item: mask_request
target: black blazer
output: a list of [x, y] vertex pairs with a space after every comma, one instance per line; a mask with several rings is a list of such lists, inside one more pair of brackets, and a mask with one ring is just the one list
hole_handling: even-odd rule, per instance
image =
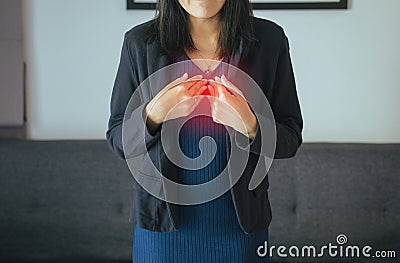
[[[237, 59], [237, 67], [247, 73], [261, 88], [268, 100], [274, 115], [276, 128], [276, 147], [273, 159], [293, 157], [302, 143], [303, 121], [299, 103], [289, 50], [288, 40], [282, 27], [269, 20], [253, 17], [256, 44], [245, 58], [238, 49], [231, 56]], [[122, 140], [122, 126], [125, 110], [134, 91], [147, 77], [156, 71], [172, 63], [172, 59], [160, 53], [160, 43], [156, 40], [145, 40], [144, 35], [150, 31], [152, 20], [136, 26], [125, 33], [119, 65], [114, 84], [111, 101], [111, 113], [106, 134], [107, 140], [111, 149], [118, 157], [125, 159]], [[268, 196], [268, 174], [258, 187], [252, 191], [248, 190], [248, 185], [259, 156], [261, 136], [258, 126], [255, 138], [251, 142], [250, 153], [247, 165], [240, 179], [230, 190], [239, 223], [244, 232], [248, 234], [268, 228], [272, 218], [271, 209]], [[134, 179], [134, 194], [129, 221], [151, 231], [168, 232], [177, 230], [175, 223], [178, 216], [176, 205], [159, 199], [148, 193]], [[134, 135], [131, 139], [134, 147], [132, 154], [146, 147], [150, 158], [164, 176], [173, 177], [177, 172], [177, 168], [164, 154], [160, 141], [160, 131], [151, 135], [144, 124], [143, 111], [145, 103], [136, 109], [130, 117], [130, 133]], [[145, 177], [152, 173], [144, 163], [140, 169]], [[160, 190], [165, 190], [161, 179], [159, 185]]]

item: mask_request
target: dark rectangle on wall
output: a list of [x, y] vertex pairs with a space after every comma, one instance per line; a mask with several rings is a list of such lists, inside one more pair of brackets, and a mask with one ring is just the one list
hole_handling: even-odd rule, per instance
[[[312, 1], [306, 1], [284, 0], [252, 0], [253, 9], [288, 9], [347, 9], [348, 5], [348, 0], [322, 0], [318, 2]], [[127, 0], [127, 9], [155, 9], [157, 0]]]
[[0, 3], [0, 137], [13, 137], [14, 133], [16, 137], [20, 138], [24, 128], [24, 74], [23, 51], [22, 30], [22, 0], [2, 0]]

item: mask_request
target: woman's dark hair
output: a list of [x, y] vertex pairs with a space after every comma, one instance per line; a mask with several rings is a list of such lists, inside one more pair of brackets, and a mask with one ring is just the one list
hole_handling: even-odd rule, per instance
[[[251, 46], [254, 38], [252, 18], [253, 14], [252, 7], [249, 0], [227, 0], [220, 11], [220, 33], [218, 41], [219, 51], [219, 56], [224, 56], [229, 54], [239, 46], [241, 39], [243, 40], [243, 55], [247, 54]], [[163, 53], [171, 55], [177, 54], [185, 48], [192, 51], [197, 49], [196, 48], [190, 34], [187, 19], [187, 12], [181, 6], [178, 0], [158, 0], [157, 5], [157, 11], [154, 25], [156, 34], [159, 39]]]

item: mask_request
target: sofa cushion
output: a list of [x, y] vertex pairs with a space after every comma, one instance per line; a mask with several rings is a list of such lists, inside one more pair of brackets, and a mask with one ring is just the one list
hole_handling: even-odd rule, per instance
[[0, 262], [6, 259], [53, 260], [63, 259], [72, 262], [76, 259], [85, 260], [92, 262], [97, 259], [106, 261], [117, 260], [129, 260], [131, 256], [133, 233], [133, 225], [128, 222], [130, 207], [133, 195], [133, 179], [124, 161], [117, 159], [109, 150], [105, 141], [36, 141], [2, 140], [0, 144], [0, 167], [1, 181], [0, 202], [2, 213], [0, 220]]
[[[338, 235], [343, 234], [347, 237], [347, 242], [342, 247], [347, 245], [370, 246], [375, 250], [396, 250], [399, 258], [400, 250], [400, 144], [377, 144], [307, 143], [302, 145], [295, 157], [288, 160], [274, 160], [269, 175], [270, 186], [269, 191], [273, 217], [270, 227], [270, 244], [275, 246], [284, 245], [289, 248], [292, 244], [300, 247], [306, 245], [313, 245], [318, 248], [331, 242], [333, 246], [338, 244], [336, 240]], [[297, 259], [288, 257], [283, 262], [314, 262], [310, 258]], [[348, 259], [337, 257], [335, 262], [355, 262], [355, 258]], [[390, 262], [388, 258], [380, 261], [373, 262]], [[333, 262], [334, 258], [326, 257], [329, 262]], [[315, 262], [322, 262], [318, 258]], [[368, 262], [372, 260], [363, 258]], [[275, 259], [284, 259], [277, 257]]]

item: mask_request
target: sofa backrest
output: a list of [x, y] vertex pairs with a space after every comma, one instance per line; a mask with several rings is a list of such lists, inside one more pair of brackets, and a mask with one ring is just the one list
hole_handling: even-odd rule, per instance
[[[119, 260], [131, 262], [133, 238], [133, 226], [128, 220], [133, 194], [133, 179], [124, 161], [117, 159], [109, 150], [105, 141], [46, 141], [0, 140], [0, 170], [1, 180], [0, 203], [1, 207], [0, 228], [0, 261], [17, 260], [78, 260], [90, 262]], [[273, 218], [270, 228], [270, 245], [300, 246], [305, 245], [319, 246], [330, 242], [335, 245], [338, 234], [346, 234], [349, 244], [370, 245], [376, 249], [400, 249], [400, 205], [399, 201], [400, 173], [400, 145], [348, 144], [316, 144], [304, 143], [294, 158], [283, 160], [275, 160], [269, 173], [269, 195], [273, 213]], [[311, 258], [280, 258], [275, 255], [272, 262], [313, 262]], [[346, 262], [342, 259], [335, 262]]]

